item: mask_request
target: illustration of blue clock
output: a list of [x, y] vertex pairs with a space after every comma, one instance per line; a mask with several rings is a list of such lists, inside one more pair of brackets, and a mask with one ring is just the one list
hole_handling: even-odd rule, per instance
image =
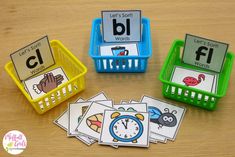
[[130, 115], [122, 115], [118, 112], [114, 112], [111, 116], [111, 119], [115, 119], [111, 122], [109, 129], [109, 131], [112, 137], [113, 137], [113, 141], [116, 142], [120, 141], [123, 142], [128, 142], [137, 143], [137, 139], [142, 135], [144, 128], [143, 130], [143, 125], [141, 121], [145, 120], [144, 119], [144, 117], [141, 113], [140, 115], [139, 113], [134, 116]]

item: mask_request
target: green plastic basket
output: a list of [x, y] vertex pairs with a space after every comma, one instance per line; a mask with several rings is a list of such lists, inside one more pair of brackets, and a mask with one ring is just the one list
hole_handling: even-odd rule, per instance
[[[174, 66], [179, 66], [196, 70], [202, 70], [200, 67], [197, 67], [183, 63], [181, 60], [182, 52], [184, 44], [184, 41], [180, 40], [175, 40], [172, 45], [160, 73], [159, 78], [160, 80], [163, 84], [162, 92], [165, 97], [179, 101], [183, 102], [209, 110], [215, 110], [219, 99], [225, 95], [227, 90], [229, 79], [231, 74], [234, 57], [234, 55], [230, 52], [227, 53], [223, 68], [221, 72], [218, 76], [219, 76], [218, 80], [217, 93], [215, 94], [201, 90], [186, 86], [171, 82], [170, 80], [172, 72], [174, 68]], [[179, 90], [182, 90], [181, 94], [178, 93]], [[207, 72], [208, 70], [204, 70], [203, 71]], [[171, 91], [174, 90], [174, 92]]]

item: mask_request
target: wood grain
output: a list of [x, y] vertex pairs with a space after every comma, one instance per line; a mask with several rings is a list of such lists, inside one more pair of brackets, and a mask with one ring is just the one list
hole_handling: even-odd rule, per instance
[[[235, 156], [235, 125], [234, 116], [235, 70], [234, 68], [230, 80], [230, 84], [226, 96], [220, 100], [217, 111], [209, 112], [192, 106], [163, 98], [161, 91], [162, 84], [158, 79], [159, 72], [170, 47], [174, 39], [184, 39], [185, 34], [189, 33], [230, 43], [230, 50], [235, 50], [235, 13], [234, 9], [235, 5], [235, 0], [212, 1], [214, 0], [180, 0], [176, 1], [164, 0], [137, 0], [133, 1], [129, 0], [107, 1], [82, 0], [78, 1], [74, 0], [59, 1], [53, 0], [44, 1], [40, 0], [35, 1], [25, 0], [16, 1], [12, 0], [2, 0], [0, 7], [0, 87], [1, 91], [0, 96], [1, 103], [0, 114], [0, 137], [1, 139], [7, 131], [15, 129], [19, 130], [25, 133], [28, 141], [28, 147], [20, 156], [31, 156], [35, 157], [40, 156], [54, 156], [58, 157], [67, 156], [99, 157], [110, 156], [114, 157], [127, 156], [181, 156], [194, 157], [211, 156], [215, 157], [226, 156]], [[67, 108], [68, 102], [72, 102], [79, 97], [88, 98], [100, 91], [104, 91], [111, 98], [118, 102], [122, 99], [127, 100], [132, 99], [139, 100], [144, 93], [186, 107], [187, 111], [175, 142], [167, 142], [167, 144], [151, 144], [150, 149], [132, 148], [121, 148], [117, 150], [112, 148], [95, 144], [90, 147], [88, 147], [77, 140], [73, 138], [67, 138], [65, 132], [51, 122]], [[3, 69], [6, 62], [10, 60], [9, 54], [29, 43], [41, 37], [46, 34], [52, 39], [58, 39], [80, 59], [88, 68], [88, 72], [86, 76], [86, 90], [66, 101], [44, 115], [38, 115], [33, 109], [30, 104]], [[151, 29], [153, 48], [153, 56], [150, 58], [147, 72], [143, 74], [97, 74], [94, 70], [93, 60], [88, 56], [89, 40], [91, 24], [92, 19], [96, 17], [100, 17], [100, 10], [110, 10], [111, 9], [141, 9], [144, 16], [151, 19]], [[10, 156], [0, 146], [0, 156]]]

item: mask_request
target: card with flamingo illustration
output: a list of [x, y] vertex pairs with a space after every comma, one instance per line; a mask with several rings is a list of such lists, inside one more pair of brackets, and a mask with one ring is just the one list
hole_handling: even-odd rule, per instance
[[[190, 69], [182, 68], [184, 67], [175, 66], [175, 67], [172, 74], [171, 79], [172, 82], [176, 83], [190, 87], [213, 93], [216, 93], [217, 82], [217, 78], [218, 78], [216, 74], [204, 72], [202, 71], [198, 71]], [[181, 94], [182, 90], [178, 90], [178, 94]], [[173, 91], [171, 92], [174, 92], [174, 88]], [[185, 94], [187, 94], [186, 92]]]

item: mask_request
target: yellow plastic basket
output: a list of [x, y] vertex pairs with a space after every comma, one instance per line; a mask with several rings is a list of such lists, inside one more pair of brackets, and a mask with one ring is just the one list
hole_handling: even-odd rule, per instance
[[29, 101], [37, 112], [37, 113], [42, 114], [51, 109], [72, 96], [85, 89], [85, 78], [84, 78], [87, 71], [87, 68], [58, 40], [51, 40], [50, 43], [52, 49], [56, 64], [42, 72], [43, 73], [44, 73], [58, 67], [62, 67], [69, 79], [69, 81], [63, 84], [39, 98], [33, 100], [31, 97], [25, 90], [23, 83], [19, 80], [14, 68], [13, 64], [11, 61], [9, 62], [5, 65], [5, 69], [10, 76], [14, 81], [19, 88]]

